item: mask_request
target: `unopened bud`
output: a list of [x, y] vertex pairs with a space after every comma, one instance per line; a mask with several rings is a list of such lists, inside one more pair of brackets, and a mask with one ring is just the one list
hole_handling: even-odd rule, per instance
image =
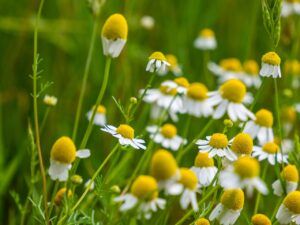
[[82, 184], [83, 180], [81, 176], [79, 175], [73, 175], [71, 178], [72, 183], [76, 185], [78, 185]]
[[117, 194], [120, 193], [121, 190], [120, 190], [119, 186], [115, 185], [113, 185], [110, 189], [112, 192]]
[[131, 103], [133, 104], [137, 104], [137, 98], [135, 97], [131, 97], [130, 100]]
[[231, 128], [233, 126], [233, 122], [229, 119], [225, 119], [223, 122], [224, 126], [229, 127], [227, 128]]

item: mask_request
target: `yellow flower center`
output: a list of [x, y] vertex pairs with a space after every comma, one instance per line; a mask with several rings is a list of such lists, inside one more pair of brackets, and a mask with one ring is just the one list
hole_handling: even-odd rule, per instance
[[243, 63], [243, 68], [244, 70], [247, 74], [257, 76], [259, 72], [259, 67], [256, 61], [254, 60], [248, 60]]
[[168, 124], [163, 125], [160, 130], [160, 132], [165, 138], [169, 138], [170, 139], [176, 136], [177, 132], [177, 128], [173, 125], [168, 123]]
[[211, 38], [215, 36], [214, 31], [210, 29], [206, 29], [208, 28], [201, 30], [199, 34], [200, 37], [209, 38]]
[[106, 20], [102, 29], [102, 36], [103, 36], [108, 39], [112, 40], [121, 39], [125, 40], [127, 39], [128, 31], [128, 27], [127, 22], [123, 15], [119, 14], [113, 14]]
[[59, 162], [63, 163], [68, 164], [72, 163], [75, 159], [76, 157], [76, 149], [75, 145], [72, 140], [68, 137], [63, 136], [57, 140], [56, 141], [52, 147], [51, 152], [51, 158], [56, 161]]
[[207, 95], [208, 91], [207, 87], [204, 84], [200, 83], [193, 83], [188, 87], [187, 92], [187, 96], [191, 98], [199, 101], [203, 101], [203, 100], [207, 99]]
[[297, 170], [296, 166], [292, 165], [286, 165], [288, 166], [284, 167], [283, 172], [282, 170], [281, 175], [284, 179], [285, 180], [291, 182], [298, 182], [299, 178], [298, 170]]
[[241, 103], [243, 100], [246, 94], [246, 87], [241, 81], [232, 79], [227, 81], [223, 84], [221, 86], [219, 90], [223, 98], [236, 103]]
[[[67, 189], [68, 188], [61, 188], [56, 194], [54, 199], [54, 203], [59, 206], [62, 202], [66, 193]], [[67, 196], [68, 198], [72, 196], [72, 191], [70, 190], [68, 190], [68, 196]]]
[[266, 215], [262, 214], [255, 214], [251, 219], [252, 224], [255, 225], [272, 225], [272, 224], [270, 220]]
[[294, 192], [290, 192], [285, 198], [283, 202], [283, 203], [289, 210], [295, 214], [300, 214], [300, 191], [292, 191]]
[[224, 191], [221, 197], [221, 202], [226, 208], [234, 210], [239, 210], [243, 208], [244, 202], [244, 192], [240, 189], [228, 189]]
[[208, 220], [204, 218], [200, 218], [195, 221], [195, 225], [210, 225], [210, 224], [209, 220]]
[[281, 60], [277, 53], [275, 52], [269, 52], [267, 53], [262, 56], [262, 62], [267, 64], [274, 65], [280, 65], [281, 61]]
[[263, 127], [269, 127], [269, 128], [273, 126], [273, 116], [272, 112], [269, 112], [271, 111], [264, 109], [260, 109], [262, 110], [257, 111], [256, 116], [255, 114], [256, 118], [256, 119], [255, 123]]
[[103, 105], [99, 105], [97, 108], [97, 113], [102, 114], [106, 114], [106, 109]]
[[169, 54], [168, 54], [165, 56], [166, 60], [170, 65], [169, 67], [172, 69], [178, 66], [178, 61], [175, 55]]
[[229, 59], [224, 59], [220, 61], [220, 65], [224, 70], [229, 71], [238, 72], [242, 71], [242, 66], [240, 61], [236, 58], [227, 58]]
[[176, 84], [182, 87], [188, 88], [190, 84], [189, 83], [189, 82], [186, 78], [182, 77], [178, 77], [180, 78], [175, 78], [174, 81]]
[[141, 199], [148, 201], [155, 199], [158, 195], [158, 186], [156, 181], [153, 177], [145, 175], [140, 175], [140, 176], [136, 178], [136, 179], [133, 183], [131, 189], [131, 193], [138, 198]]
[[195, 166], [198, 167], [212, 167], [214, 166], [214, 162], [213, 158], [210, 158], [208, 153], [206, 152], [203, 153], [199, 152], [196, 157], [194, 163]]
[[251, 178], [256, 177], [259, 175], [260, 167], [258, 161], [254, 158], [252, 158], [248, 156], [241, 156], [243, 157], [239, 157], [234, 163], [234, 171], [242, 178]]
[[157, 52], [152, 53], [149, 57], [149, 60], [153, 59], [163, 61], [167, 61], [166, 57], [165, 56], [162, 52], [157, 51]]
[[276, 143], [272, 142], [267, 142], [269, 143], [265, 143], [262, 148], [263, 151], [270, 154], [274, 154], [278, 152], [279, 151], [279, 147]]
[[160, 92], [161, 92], [166, 95], [168, 95], [175, 96], [177, 93], [177, 89], [175, 88], [170, 88], [169, 86], [161, 85], [160, 88]]
[[284, 122], [288, 122], [293, 123], [296, 121], [297, 115], [297, 114], [294, 107], [290, 106], [285, 106], [284, 108], [283, 106], [281, 113], [281, 117]]
[[253, 149], [253, 140], [249, 134], [243, 133], [239, 133], [241, 134], [236, 135], [232, 143], [232, 145], [231, 147], [234, 152], [238, 154], [245, 154], [250, 155]]
[[150, 167], [151, 175], [157, 179], [158, 180], [164, 180], [168, 179], [172, 177], [176, 174], [178, 167], [177, 168], [177, 163], [172, 154], [165, 150], [161, 149], [157, 151], [156, 151], [153, 156], [152, 158]]
[[284, 65], [284, 70], [286, 74], [291, 75], [300, 75], [300, 64], [298, 60], [287, 60]]
[[187, 168], [181, 168], [180, 171], [180, 183], [185, 187], [192, 190], [196, 189], [198, 180], [196, 174], [191, 170]]
[[130, 139], [133, 139], [134, 137], [134, 129], [130, 126], [126, 124], [122, 124], [117, 128], [116, 132], [122, 135], [122, 137]]
[[224, 148], [228, 146], [228, 140], [226, 135], [221, 133], [216, 133], [212, 135], [210, 141], [209, 140], [209, 145], [213, 147], [214, 148], [219, 149]]

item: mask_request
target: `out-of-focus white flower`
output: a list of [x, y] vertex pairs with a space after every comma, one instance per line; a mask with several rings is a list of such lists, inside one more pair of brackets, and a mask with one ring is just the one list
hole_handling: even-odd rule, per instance
[[253, 153], [253, 157], [257, 157], [259, 161], [261, 161], [267, 159], [268, 161], [271, 165], [275, 165], [276, 161], [279, 163], [287, 163], [288, 155], [284, 155], [280, 153], [279, 148], [279, 147], [273, 140], [272, 142], [268, 142], [264, 144], [260, 147], [261, 146], [254, 146]]
[[153, 29], [154, 25], [155, 25], [155, 21], [154, 18], [148, 15], [143, 16], [140, 20], [140, 23], [143, 28], [144, 26], [144, 28], [149, 30]]
[[248, 60], [243, 63], [243, 71], [238, 77], [238, 79], [242, 80], [245, 84], [248, 87], [252, 87], [259, 88], [261, 84], [261, 79], [259, 75], [259, 68], [257, 62], [254, 60]]
[[300, 224], [300, 191], [292, 191], [294, 192], [290, 192], [284, 199], [283, 202], [280, 206], [276, 215], [276, 219], [278, 220], [280, 224], [288, 224], [292, 222], [293, 222], [298, 225]]
[[45, 104], [49, 106], [55, 106], [57, 103], [57, 98], [55, 96], [45, 95], [43, 100], [44, 104]]
[[[103, 105], [99, 105], [97, 108], [97, 109], [94, 119], [94, 124], [100, 126], [104, 126], [106, 123], [106, 109]], [[87, 113], [87, 117], [89, 121], [91, 119], [94, 108], [93, 108]]]
[[195, 40], [194, 43], [194, 47], [201, 50], [212, 50], [216, 49], [217, 45], [217, 43], [214, 32], [210, 29], [207, 29], [207, 28], [200, 31], [198, 36]]

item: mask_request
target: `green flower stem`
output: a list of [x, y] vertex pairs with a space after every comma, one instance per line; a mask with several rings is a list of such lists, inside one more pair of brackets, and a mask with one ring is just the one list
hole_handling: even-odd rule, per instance
[[46, 124], [47, 118], [48, 118], [51, 107], [48, 107], [45, 112], [42, 122], [40, 128], [40, 134], [42, 134]]
[[[261, 197], [261, 195], [258, 191], [255, 204], [254, 212], [253, 215], [257, 214], [260, 201]], [[262, 180], [264, 180], [266, 176], [268, 168], [268, 164], [269, 166], [268, 162], [265, 162], [266, 164], [264, 168], [262, 176]]]
[[213, 83], [212, 82], [212, 75], [211, 77], [208, 69], [208, 64], [210, 60], [210, 53], [207, 49], [206, 51], [203, 51], [203, 65], [204, 79], [206, 82], [209, 88], [212, 88]]
[[196, 135], [192, 142], [190, 142], [190, 144], [185, 147], [182, 151], [180, 151], [176, 157], [177, 162], [180, 163], [180, 162], [182, 158], [195, 144], [199, 138], [203, 137], [204, 133], [205, 134], [212, 124], [214, 120], [212, 117], [206, 124], [200, 132], [200, 133]]
[[52, 194], [50, 206], [49, 211], [49, 215], [50, 217], [54, 206], [54, 204], [55, 196], [58, 190], [59, 185], [59, 181], [57, 180], [56, 179]]
[[109, 75], [110, 68], [111, 62], [111, 57], [107, 57], [106, 60], [104, 75], [104, 77], [102, 85], [93, 110], [92, 115], [89, 121], [88, 126], [85, 133], [81, 143], [80, 145], [80, 149], [82, 149], [86, 147], [89, 137], [90, 137], [93, 126], [94, 117], [95, 117], [97, 110], [97, 108], [101, 103], [107, 87]]
[[270, 219], [272, 222], [273, 225], [275, 221], [274, 222], [276, 214], [282, 202], [283, 198], [284, 197], [280, 197], [277, 202], [272, 214], [271, 218]]
[[99, 21], [97, 17], [94, 20], [94, 22], [92, 34], [89, 48], [85, 66], [83, 78], [80, 93], [77, 107], [75, 120], [72, 136], [73, 141], [75, 141], [77, 136], [78, 127], [82, 109], [83, 99], [86, 89], [87, 82], [91, 65], [92, 57], [94, 49], [96, 37], [97, 36], [98, 26]]
[[[190, 127], [192, 116], [189, 114], [187, 117], [187, 121], [186, 119], [184, 130], [182, 136], [183, 139], [186, 139], [188, 135], [188, 132]], [[184, 146], [184, 142], [182, 142], [178, 150], [179, 154], [181, 152]]]

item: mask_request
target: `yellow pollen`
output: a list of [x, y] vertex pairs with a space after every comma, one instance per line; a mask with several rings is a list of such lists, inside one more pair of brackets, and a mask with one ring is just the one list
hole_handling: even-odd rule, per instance
[[238, 154], [245, 154], [250, 155], [253, 149], [253, 140], [249, 134], [243, 133], [239, 133], [241, 134], [236, 135], [232, 143], [232, 145], [231, 147], [234, 152]]
[[106, 109], [103, 105], [99, 105], [97, 108], [97, 113], [102, 114], [106, 114]]
[[102, 29], [102, 36], [103, 36], [108, 39], [112, 40], [121, 39], [125, 40], [127, 39], [128, 31], [128, 27], [127, 22], [124, 16], [120, 14], [114, 14], [110, 16], [105, 22]]
[[300, 64], [298, 60], [287, 60], [284, 65], [284, 68], [285, 74], [292, 75], [294, 75], [299, 76], [300, 74]]
[[259, 67], [256, 61], [254, 60], [248, 60], [243, 63], [243, 68], [244, 70], [247, 74], [257, 76], [259, 73]]
[[226, 208], [234, 210], [239, 210], [243, 208], [244, 202], [244, 192], [240, 189], [228, 189], [224, 191], [221, 197], [221, 202]]
[[196, 174], [191, 170], [187, 168], [180, 168], [180, 183], [184, 185], [183, 186], [191, 190], [195, 190], [196, 189], [198, 180]]
[[242, 178], [251, 178], [256, 177], [259, 175], [260, 167], [258, 161], [254, 158], [249, 157], [251, 156], [241, 156], [243, 157], [239, 157], [234, 163], [234, 171]]
[[176, 136], [177, 134], [177, 128], [173, 125], [168, 123], [164, 125], [163, 125], [160, 130], [160, 132], [165, 138], [169, 138], [170, 139]]
[[278, 152], [279, 150], [279, 146], [274, 142], [267, 142], [269, 143], [265, 143], [262, 148], [263, 151], [270, 154], [274, 154]]
[[204, 218], [200, 218], [196, 220], [194, 225], [210, 225], [210, 224], [209, 220], [208, 220]]
[[213, 147], [214, 148], [219, 149], [224, 148], [228, 146], [228, 140], [226, 135], [221, 133], [216, 133], [212, 135], [210, 141], [209, 140], [209, 145]]
[[201, 83], [192, 83], [187, 90], [187, 96], [191, 98], [199, 101], [203, 101], [203, 100], [207, 99], [207, 95], [208, 91], [207, 87], [205, 85]]
[[284, 122], [288, 122], [293, 123], [296, 121], [297, 115], [295, 108], [291, 106], [286, 106], [282, 108], [281, 113], [281, 117]]
[[285, 198], [283, 202], [284, 205], [294, 214], [300, 214], [300, 191], [292, 191], [294, 192], [290, 192]]
[[122, 124], [117, 128], [116, 132], [122, 135], [122, 137], [130, 139], [133, 139], [134, 137], [134, 129], [130, 126], [126, 124]]
[[281, 173], [281, 175], [284, 179], [285, 180], [291, 182], [298, 182], [299, 180], [299, 174], [296, 166], [294, 165], [287, 165], [287, 167], [286, 165]]
[[255, 225], [272, 225], [272, 224], [270, 220], [266, 215], [262, 214], [255, 214], [251, 219], [252, 224]]
[[148, 201], [155, 199], [158, 195], [158, 188], [156, 180], [153, 177], [145, 175], [140, 175], [140, 176], [136, 178], [136, 179], [133, 183], [131, 189], [131, 193], [138, 198], [141, 199]]
[[256, 119], [255, 123], [263, 127], [266, 127], [271, 128], [273, 125], [273, 116], [272, 112], [269, 112], [271, 111], [264, 109], [260, 109], [262, 110], [257, 111], [255, 117], [256, 115]]
[[212, 167], [214, 166], [214, 162], [213, 158], [210, 158], [208, 153], [206, 152], [203, 153], [199, 152], [196, 157], [194, 163], [195, 166], [198, 167]]
[[172, 69], [173, 69], [178, 66], [178, 61], [175, 55], [171, 54], [168, 54], [165, 56], [166, 60], [170, 65], [169, 67]]
[[232, 102], [239, 103], [241, 103], [243, 100], [246, 94], [246, 87], [242, 82], [238, 80], [233, 79], [227, 81], [223, 84], [221, 86], [219, 90], [223, 98], [224, 98]]
[[174, 81], [176, 84], [182, 87], [188, 88], [190, 84], [189, 83], [189, 82], [186, 78], [182, 77], [177, 77], [179, 78], [175, 78]]
[[162, 52], [157, 51], [153, 53], [149, 56], [149, 60], [153, 59], [163, 61], [167, 61], [167, 60], [165, 56]]
[[[54, 199], [54, 203], [59, 206], [62, 202], [66, 193], [67, 189], [68, 188], [61, 188], [56, 194]], [[68, 196], [67, 196], [68, 198], [72, 196], [72, 191], [70, 190], [68, 190]]]
[[280, 65], [281, 61], [281, 60], [277, 53], [275, 52], [269, 52], [267, 53], [262, 56], [262, 62], [267, 64], [274, 65]]
[[208, 28], [201, 30], [199, 34], [200, 37], [209, 38], [211, 38], [215, 36], [214, 31], [210, 29], [206, 29]]
[[70, 164], [75, 160], [76, 156], [76, 149], [75, 145], [71, 139], [68, 137], [64, 136], [56, 140], [56, 141], [52, 147], [51, 152], [51, 158], [56, 161], [59, 162], [67, 164]]
[[161, 149], [158, 149], [154, 154], [152, 158], [150, 167], [151, 175], [157, 179], [158, 180], [165, 180], [170, 178], [176, 175], [177, 169], [178, 169], [176, 160], [175, 159], [171, 153], [165, 150]]
[[224, 59], [220, 61], [220, 65], [224, 70], [229, 71], [238, 72], [242, 71], [242, 66], [240, 61], [236, 58], [227, 58], [229, 59]]
[[175, 88], [171, 88], [168, 86], [161, 85], [160, 88], [160, 90], [163, 94], [168, 95], [175, 96], [177, 93], [177, 89]]

